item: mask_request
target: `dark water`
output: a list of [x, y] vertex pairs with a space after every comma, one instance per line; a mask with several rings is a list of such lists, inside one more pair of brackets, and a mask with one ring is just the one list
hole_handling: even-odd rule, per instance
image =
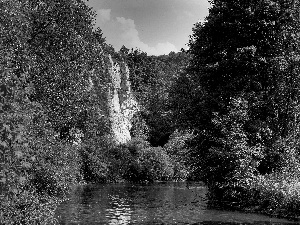
[[185, 183], [168, 182], [170, 183], [159, 183], [148, 185], [118, 184], [93, 185], [89, 186], [78, 187], [74, 192], [70, 199], [59, 206], [56, 212], [56, 217], [60, 224], [87, 224], [85, 225], [107, 224], [203, 224], [212, 225], [217, 224], [287, 224], [292, 223], [287, 220], [268, 217], [263, 215], [242, 213], [238, 212], [214, 210], [207, 209], [207, 201], [206, 197], [207, 189], [199, 184], [194, 183], [187, 188]]

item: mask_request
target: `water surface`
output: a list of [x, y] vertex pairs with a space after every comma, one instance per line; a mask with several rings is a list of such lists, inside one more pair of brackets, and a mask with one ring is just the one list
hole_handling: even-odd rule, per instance
[[221, 224], [292, 224], [292, 222], [284, 219], [273, 218], [259, 214], [235, 212], [231, 211], [213, 210], [207, 208], [206, 188], [200, 184], [194, 183], [188, 186], [182, 182], [169, 182], [167, 183], [158, 183], [146, 185], [128, 184], [110, 184], [81, 186], [76, 189], [69, 200], [64, 202], [57, 208], [56, 215], [59, 224], [83, 224], [87, 225], [106, 224], [163, 224], [205, 224], [210, 225]]

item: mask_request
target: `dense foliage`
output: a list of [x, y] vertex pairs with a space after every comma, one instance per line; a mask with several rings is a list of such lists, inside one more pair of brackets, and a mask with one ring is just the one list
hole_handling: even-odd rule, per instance
[[[0, 224], [38, 224], [55, 222], [54, 213], [57, 203], [66, 197], [74, 185], [88, 183], [111, 182], [153, 182], [159, 180], [201, 180], [208, 184], [210, 201], [215, 203], [247, 208], [258, 205], [260, 210], [292, 216], [299, 214], [300, 195], [299, 186], [300, 169], [299, 146], [299, 27], [299, 2], [288, 0], [260, 0], [242, 1], [213, 0], [206, 21], [195, 24], [189, 43], [189, 50], [160, 56], [149, 56], [140, 50], [128, 49], [124, 46], [117, 52], [105, 42], [100, 28], [94, 29], [95, 14], [82, 0], [44, 1], [28, 0], [0, 1], [0, 130]], [[132, 117], [131, 140], [126, 144], [116, 145], [111, 134], [111, 119], [109, 115], [108, 94], [111, 83], [109, 56], [123, 68], [128, 66], [132, 91], [139, 104], [140, 110]]]
[[[175, 161], [164, 148], [151, 146], [148, 139], [156, 145], [162, 145], [167, 142], [167, 138], [162, 142], [158, 140], [162, 134], [168, 136], [172, 131], [169, 118], [165, 117], [167, 101], [165, 94], [179, 68], [174, 65], [177, 56], [172, 53], [170, 57], [166, 56], [161, 59], [136, 51], [124, 53], [118, 53], [110, 46], [106, 44], [100, 28], [94, 30], [95, 13], [81, 0], [48, 1], [19, 0], [15, 1], [0, 1], [0, 71], [1, 75], [0, 88], [1, 93], [0, 118], [1, 139], [0, 144], [0, 224], [46, 224], [55, 223], [54, 213], [56, 205], [65, 198], [74, 185], [89, 182], [93, 183], [126, 180], [136, 182], [149, 182], [173, 179]], [[134, 117], [132, 134], [136, 138], [124, 145], [116, 146], [110, 135], [110, 122], [107, 97], [110, 80], [109, 74], [110, 66], [108, 54], [122, 66], [125, 60], [131, 68], [138, 68], [131, 72], [132, 85], [137, 98], [145, 109]], [[185, 179], [186, 172], [176, 177]], [[177, 159], [177, 167], [181, 168]], [[172, 73], [166, 73], [172, 69]], [[156, 133], [158, 126], [160, 131]]]
[[130, 81], [131, 79], [132, 88], [138, 101], [143, 107], [139, 115], [140, 121], [143, 120], [148, 127], [148, 141], [154, 146], [162, 146], [166, 144], [171, 134], [175, 131], [172, 120], [169, 97], [170, 90], [176, 79], [185, 67], [189, 57], [187, 53], [183, 51], [178, 53], [171, 52], [169, 55], [155, 56], [149, 56], [145, 53], [138, 50], [130, 50], [123, 46], [120, 51], [124, 56], [131, 72]]
[[[299, 2], [286, 0], [262, 0], [240, 1], [213, 0], [208, 16], [204, 22], [200, 22], [195, 25], [189, 44], [189, 52], [191, 56], [186, 73], [182, 73], [174, 85], [171, 95], [174, 117], [179, 128], [187, 128], [195, 130], [196, 137], [191, 144], [193, 148], [190, 152], [190, 161], [195, 177], [206, 182], [211, 190], [211, 197], [226, 202], [235, 202], [241, 205], [250, 204], [251, 198], [245, 193], [253, 188], [259, 192], [266, 189], [261, 179], [269, 180], [270, 174], [286, 173], [281, 178], [288, 182], [291, 178], [299, 180], [299, 143], [298, 139], [299, 117]], [[267, 200], [268, 196], [262, 193], [263, 199]], [[252, 183], [260, 184], [255, 187], [250, 187]], [[258, 175], [260, 181], [256, 183]], [[258, 197], [253, 195], [252, 200]]]
[[[105, 121], [98, 112], [100, 100], [105, 92], [105, 75], [100, 63], [102, 47], [106, 49], [101, 34], [101, 30], [93, 30], [93, 12], [87, 7], [83, 1], [1, 1], [0, 11], [1, 23], [0, 29], [1, 39], [0, 71], [1, 75], [1, 137], [0, 210], [0, 224], [40, 224], [52, 221], [56, 203], [67, 195], [72, 185], [83, 182], [82, 169], [81, 147], [73, 143], [84, 132], [85, 138], [92, 138], [94, 133], [101, 133], [100, 127], [104, 128]], [[99, 79], [94, 82], [98, 88], [93, 88], [100, 93], [89, 93], [89, 79]], [[90, 71], [95, 71], [90, 76]]]

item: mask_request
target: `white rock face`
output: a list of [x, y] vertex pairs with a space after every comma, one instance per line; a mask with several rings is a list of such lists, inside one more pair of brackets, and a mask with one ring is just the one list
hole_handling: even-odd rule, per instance
[[108, 99], [109, 111], [111, 122], [112, 127], [111, 128], [114, 141], [118, 144], [123, 144], [131, 140], [130, 132], [131, 126], [132, 128], [131, 120], [133, 116], [139, 109], [138, 104], [131, 92], [131, 85], [129, 79], [129, 70], [126, 64], [125, 69], [121, 69], [119, 64], [113, 61], [112, 57], [109, 54], [109, 58], [111, 66], [109, 72], [111, 79], [111, 85], [108, 92]]

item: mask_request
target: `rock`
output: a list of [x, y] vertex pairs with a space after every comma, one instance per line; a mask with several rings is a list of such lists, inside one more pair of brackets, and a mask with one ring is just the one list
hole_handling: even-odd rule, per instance
[[114, 141], [118, 144], [123, 144], [131, 140], [130, 130], [132, 126], [131, 121], [133, 116], [139, 109], [138, 104], [133, 95], [131, 90], [131, 86], [129, 78], [129, 70], [126, 64], [124, 63], [121, 68], [120, 64], [114, 61], [109, 54], [109, 59], [110, 65], [109, 72], [111, 83], [108, 92], [108, 97], [109, 115], [111, 122], [111, 130]]

